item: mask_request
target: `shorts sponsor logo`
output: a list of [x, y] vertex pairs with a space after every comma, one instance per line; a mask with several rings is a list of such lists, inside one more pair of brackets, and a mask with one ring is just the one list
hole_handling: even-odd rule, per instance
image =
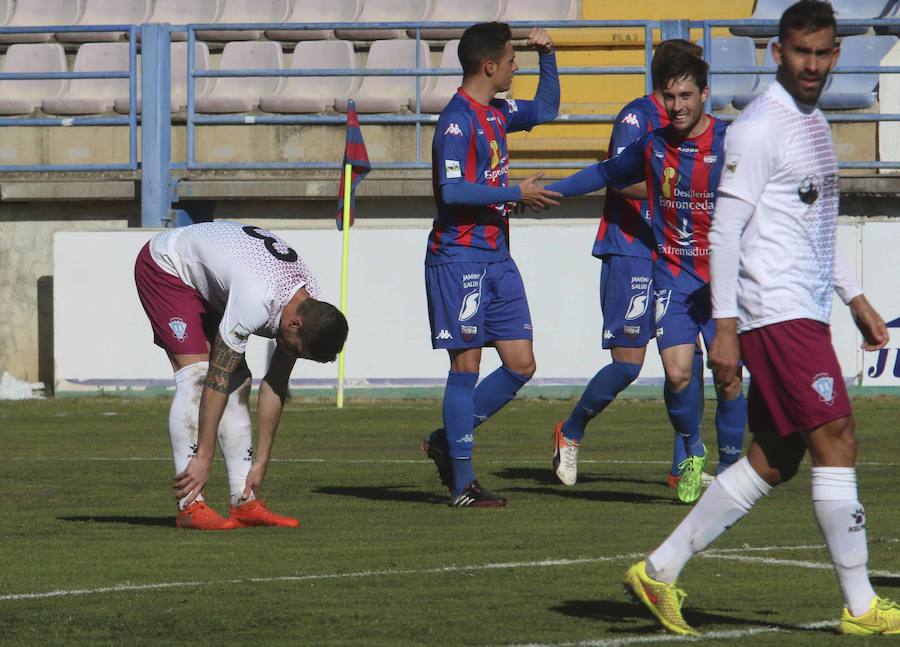
[[630, 339], [636, 339], [640, 333], [640, 326], [628, 325], [624, 325], [624, 331], [625, 335]]
[[834, 391], [834, 378], [824, 372], [814, 376], [811, 386], [815, 392], [819, 395], [820, 401], [824, 402], [829, 405], [833, 405], [835, 396]]
[[460, 162], [457, 160], [446, 159], [445, 162], [445, 174], [448, 179], [462, 178]]
[[453, 136], [461, 136], [463, 135], [462, 131], [460, 127], [457, 123], [450, 123], [448, 127], [445, 130], [443, 134], [446, 136], [450, 135]]
[[627, 124], [635, 127], [640, 128], [640, 122], [637, 117], [633, 113], [629, 113], [624, 117], [622, 118], [621, 123]]
[[173, 334], [177, 341], [184, 342], [187, 338], [187, 324], [179, 317], [175, 317], [170, 320], [168, 324], [173, 333]]
[[452, 334], [446, 329], [441, 329], [435, 337], [436, 340], [452, 340], [453, 338]]
[[648, 306], [650, 302], [650, 293], [652, 282], [646, 277], [632, 277], [631, 285], [633, 289], [641, 289], [646, 290], [632, 297], [625, 315], [625, 320], [630, 321], [643, 317], [647, 311]]
[[[671, 291], [666, 289], [662, 289], [655, 292], [655, 320], [658, 324], [667, 312], [671, 295]], [[661, 328], [659, 328], [657, 334], [657, 335], [661, 335]]]
[[478, 311], [480, 303], [480, 290], [481, 282], [487, 270], [484, 270], [481, 275], [475, 273], [462, 275], [462, 285], [464, 289], [472, 289], [464, 297], [458, 318], [460, 322], [469, 321]]
[[474, 339], [477, 334], [478, 326], [461, 325], [461, 333], [463, 338], [465, 342], [470, 342]]
[[724, 177], [731, 177], [735, 175], [741, 155], [739, 154], [730, 154], [726, 156], [726, 160], [724, 168]]

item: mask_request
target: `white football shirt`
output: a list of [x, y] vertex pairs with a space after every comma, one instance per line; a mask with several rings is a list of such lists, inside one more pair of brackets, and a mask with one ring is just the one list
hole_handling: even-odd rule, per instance
[[[743, 111], [727, 131], [725, 143], [725, 164], [719, 189], [720, 195], [734, 197], [754, 207], [748, 219], [735, 222], [740, 216], [729, 217], [728, 209], [716, 210], [710, 242], [714, 263], [712, 281], [714, 318], [737, 317], [739, 332], [801, 317], [829, 323], [835, 275], [839, 277], [838, 293], [848, 301], [847, 292], [860, 292], [842, 264], [835, 266], [839, 187], [838, 166], [830, 128], [820, 110], [797, 103], [777, 81]], [[727, 230], [740, 227], [739, 250], [726, 250], [721, 242], [732, 239]]]
[[277, 334], [283, 308], [298, 291], [305, 287], [312, 297], [317, 298], [319, 294], [318, 285], [305, 264], [285, 241], [264, 229], [232, 222], [212, 222], [173, 229], [156, 235], [150, 242], [150, 252], [155, 262], [164, 270], [198, 291], [214, 310], [223, 314], [218, 332], [225, 343], [236, 352], [244, 353], [250, 333], [272, 338]]

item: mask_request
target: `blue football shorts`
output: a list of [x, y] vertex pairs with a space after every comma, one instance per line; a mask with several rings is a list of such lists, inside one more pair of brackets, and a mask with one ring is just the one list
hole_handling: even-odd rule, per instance
[[456, 262], [425, 267], [425, 282], [433, 349], [462, 349], [482, 347], [501, 340], [533, 340], [532, 323], [522, 278], [514, 261], [510, 258], [496, 262]]
[[706, 348], [709, 348], [715, 336], [715, 323], [712, 317], [711, 296], [709, 284], [691, 293], [685, 293], [667, 289], [656, 289], [655, 294], [655, 305], [656, 337], [657, 345], [660, 350], [682, 344], [695, 344], [698, 336], [702, 335]]
[[602, 348], [607, 349], [621, 347], [638, 348], [645, 347], [654, 336], [653, 281], [653, 260], [634, 257], [612, 255], [603, 257], [600, 280], [600, 301], [603, 319]]

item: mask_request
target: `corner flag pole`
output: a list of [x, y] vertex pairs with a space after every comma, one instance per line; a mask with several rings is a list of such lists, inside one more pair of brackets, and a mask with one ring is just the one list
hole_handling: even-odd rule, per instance
[[[342, 252], [341, 275], [340, 310], [346, 317], [347, 303], [348, 283], [351, 204], [350, 198], [352, 190], [351, 184], [352, 180], [352, 167], [350, 163], [346, 163], [344, 169], [344, 196], [342, 222]], [[343, 348], [338, 357], [338, 371], [337, 408], [344, 408], [345, 357], [345, 352]]]

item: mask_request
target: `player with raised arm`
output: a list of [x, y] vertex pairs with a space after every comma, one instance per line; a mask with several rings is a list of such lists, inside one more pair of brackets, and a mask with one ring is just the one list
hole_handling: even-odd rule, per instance
[[[654, 316], [653, 265], [656, 249], [645, 182], [617, 191], [608, 186], [603, 213], [591, 253], [601, 260], [600, 283], [600, 299], [603, 318], [602, 347], [611, 351], [612, 361], [595, 374], [567, 418], [556, 425], [553, 436], [554, 453], [552, 462], [554, 473], [561, 483], [572, 486], [577, 482], [577, 456], [586, 426], [638, 377], [646, 355], [646, 346], [655, 334]], [[646, 133], [669, 124], [669, 118], [663, 102], [660, 67], [669, 55], [677, 51], [702, 58], [702, 49], [686, 40], [672, 39], [658, 44], [651, 62], [652, 93], [636, 99], [625, 105], [615, 118], [607, 157], [614, 157]], [[667, 477], [670, 487], [677, 487], [688, 454], [685, 439], [676, 432], [671, 469]], [[698, 346], [695, 354], [690, 387], [695, 392], [699, 411], [702, 406], [703, 355]], [[740, 444], [733, 450], [734, 438], [726, 437], [720, 443], [720, 464], [733, 463], [740, 451]]]
[[875, 594], [867, 574], [866, 513], [858, 498], [855, 467], [857, 444], [850, 404], [840, 366], [831, 343], [829, 324], [833, 289], [849, 306], [867, 351], [881, 348], [889, 341], [886, 327], [837, 253], [836, 240], [839, 194], [838, 166], [830, 129], [816, 103], [839, 54], [833, 10], [829, 2], [802, 0], [788, 8], [781, 17], [778, 42], [773, 45], [777, 82], [746, 108], [729, 129], [726, 142], [726, 161], [710, 237], [713, 308], [717, 334], [709, 355], [714, 374], [722, 381], [735, 376], [741, 356], [750, 373], [749, 422], [752, 440], [746, 456], [718, 478], [672, 534], [645, 559], [626, 572], [625, 585], [669, 631], [680, 634], [697, 634], [680, 613], [684, 594], [674, 583], [687, 562], [740, 520], [771, 488], [794, 477], [807, 450], [811, 456], [813, 509], [834, 565], [845, 603], [838, 627], [841, 634], [900, 634], [900, 606]]
[[[725, 123], [703, 112], [707, 91], [708, 65], [692, 54], [675, 52], [660, 63], [660, 75], [663, 99], [671, 124], [644, 135], [617, 156], [545, 187], [567, 196], [583, 194], [608, 185], [622, 187], [646, 180], [655, 241], [658, 257], [654, 264], [656, 338], [666, 376], [665, 396], [668, 413], [677, 433], [686, 441], [688, 455], [676, 490], [679, 501], [690, 504], [699, 499], [707, 453], [700, 437], [698, 395], [691, 386], [696, 340], [701, 335], [709, 348], [715, 333], [710, 304], [707, 236], [722, 167]], [[747, 412], [739, 373], [724, 380], [715, 380], [717, 407], [716, 422], [720, 446], [741, 447]], [[720, 452], [720, 463], [723, 471], [735, 453]]]
[[[177, 527], [204, 530], [222, 530], [255, 525], [297, 527], [300, 521], [271, 512], [259, 498], [288, 387], [289, 376], [298, 357], [319, 362], [333, 362], [346, 340], [348, 325], [341, 311], [318, 299], [318, 286], [305, 264], [286, 242], [264, 229], [228, 221], [187, 226], [157, 234], [139, 253], [135, 268], [137, 291], [154, 333], [154, 343], [165, 350], [175, 373], [175, 393], [170, 412], [169, 429], [176, 471], [175, 486], [179, 504]], [[251, 376], [243, 355], [251, 334], [276, 339], [276, 345], [258, 395], [258, 443], [254, 460], [249, 405]], [[207, 481], [217, 438], [225, 461], [230, 491], [230, 516], [226, 519], [205, 504], [202, 491]]]
[[[430, 434], [421, 445], [437, 467], [442, 484], [451, 489], [451, 506], [496, 507], [506, 505], [506, 499], [485, 489], [477, 482], [472, 464], [474, 428], [504, 406], [532, 376], [536, 368], [532, 344], [532, 324], [522, 279], [508, 249], [510, 203], [521, 203], [537, 211], [556, 204], [553, 194], [536, 185], [540, 172], [511, 187], [508, 183], [507, 133], [524, 130], [553, 120], [558, 112], [560, 92], [552, 41], [544, 29], [531, 29], [527, 42], [539, 52], [540, 76], [534, 100], [500, 100], [495, 95], [509, 90], [517, 65], [509, 27], [503, 22], [473, 24], [461, 36], [458, 51], [463, 70], [462, 85], [441, 114], [434, 134], [432, 153], [432, 177], [437, 214], [428, 241], [425, 262], [426, 292], [433, 348], [449, 352], [450, 366], [443, 400], [443, 427]], [[495, 346], [503, 364], [477, 385], [483, 346]]]

